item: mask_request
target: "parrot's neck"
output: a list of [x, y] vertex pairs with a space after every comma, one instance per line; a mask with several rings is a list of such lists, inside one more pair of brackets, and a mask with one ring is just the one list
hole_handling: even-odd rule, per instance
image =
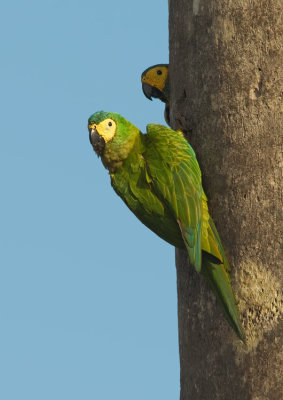
[[101, 158], [104, 165], [109, 171], [111, 175], [116, 172], [124, 163], [129, 156], [133, 154], [138, 154], [142, 152], [143, 146], [143, 135], [137, 128], [130, 136], [127, 141], [120, 144], [118, 142], [114, 148], [106, 149], [106, 150]]

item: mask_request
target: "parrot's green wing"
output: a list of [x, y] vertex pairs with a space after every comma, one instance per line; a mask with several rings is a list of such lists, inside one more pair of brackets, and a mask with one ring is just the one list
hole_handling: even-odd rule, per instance
[[149, 175], [152, 179], [151, 186], [152, 191], [166, 204], [177, 221], [181, 230], [183, 239], [189, 254], [190, 260], [198, 272], [202, 271], [221, 305], [229, 323], [235, 330], [240, 338], [244, 341], [244, 334], [241, 327], [238, 310], [232, 290], [229, 273], [230, 268], [225, 256], [218, 233], [208, 212], [205, 195], [203, 191], [201, 180], [201, 172], [194, 151], [181, 134], [163, 126], [152, 124], [147, 126], [146, 150], [144, 155]]
[[140, 146], [131, 153], [124, 162], [123, 167], [118, 169], [115, 174], [111, 174], [111, 182], [113, 187], [116, 192], [141, 222], [163, 239], [175, 246], [181, 248], [185, 247], [178, 224], [174, 219], [169, 209], [158, 197], [151, 189], [151, 179], [148, 174], [146, 168], [145, 160], [143, 156], [144, 147]]
[[178, 224], [184, 241], [188, 251], [191, 262], [199, 273], [201, 269], [202, 257], [201, 241], [202, 223], [202, 202], [201, 200], [203, 191], [201, 181], [201, 172], [194, 151], [184, 138], [181, 133], [157, 124], [151, 124], [147, 126], [146, 145], [146, 149], [144, 155], [148, 173], [152, 181], [151, 188], [162, 201], [167, 205]]

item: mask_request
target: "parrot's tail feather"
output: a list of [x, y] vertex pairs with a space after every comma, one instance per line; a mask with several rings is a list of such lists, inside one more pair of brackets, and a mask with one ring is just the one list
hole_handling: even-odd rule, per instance
[[220, 304], [228, 322], [242, 341], [245, 342], [245, 335], [242, 328], [238, 309], [234, 295], [232, 289], [230, 282], [230, 278], [223, 264], [212, 264], [204, 255], [202, 266], [202, 272], [205, 276], [217, 299]]

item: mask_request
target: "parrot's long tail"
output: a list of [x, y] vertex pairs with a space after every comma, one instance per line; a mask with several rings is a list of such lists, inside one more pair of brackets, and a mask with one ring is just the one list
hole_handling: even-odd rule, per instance
[[220, 264], [213, 263], [212, 260], [207, 257], [207, 253], [203, 252], [202, 263], [202, 272], [205, 276], [215, 295], [223, 311], [228, 322], [242, 341], [245, 342], [245, 335], [242, 328], [239, 316], [239, 312], [233, 292], [229, 272], [230, 268], [227, 260], [216, 228], [211, 218], [209, 220], [210, 226], [214, 234], [214, 237], [218, 243], [221, 254], [224, 262]]
[[206, 260], [204, 255], [202, 266], [202, 272], [205, 276], [217, 299], [220, 304], [223, 311], [228, 322], [242, 341], [245, 341], [245, 336], [240, 322], [238, 308], [235, 300], [230, 282], [230, 279], [223, 265], [224, 264], [214, 264]]

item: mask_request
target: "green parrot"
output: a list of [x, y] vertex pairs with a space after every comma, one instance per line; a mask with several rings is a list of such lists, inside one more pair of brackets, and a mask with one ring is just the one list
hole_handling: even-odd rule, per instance
[[101, 159], [104, 166], [109, 171], [112, 187], [141, 222], [163, 239], [175, 247], [187, 249], [190, 261], [194, 266], [197, 272], [201, 272], [206, 278], [222, 308], [229, 323], [238, 335], [240, 339], [244, 341], [244, 333], [241, 327], [238, 310], [231, 286], [229, 272], [230, 268], [214, 223], [208, 212], [207, 199], [202, 187], [201, 172], [194, 152], [180, 131], [174, 131], [164, 126], [156, 124], [147, 124], [147, 134], [142, 134], [139, 129], [117, 113], [100, 111], [92, 115], [88, 120], [89, 138], [94, 150]]
[[170, 127], [170, 120], [169, 97], [169, 89], [170, 91], [169, 82], [169, 73], [168, 64], [158, 64], [148, 68], [143, 72], [141, 76], [142, 88], [144, 94], [148, 99], [152, 100], [152, 97], [160, 99], [161, 101], [165, 103], [165, 107], [164, 116], [166, 122]]

